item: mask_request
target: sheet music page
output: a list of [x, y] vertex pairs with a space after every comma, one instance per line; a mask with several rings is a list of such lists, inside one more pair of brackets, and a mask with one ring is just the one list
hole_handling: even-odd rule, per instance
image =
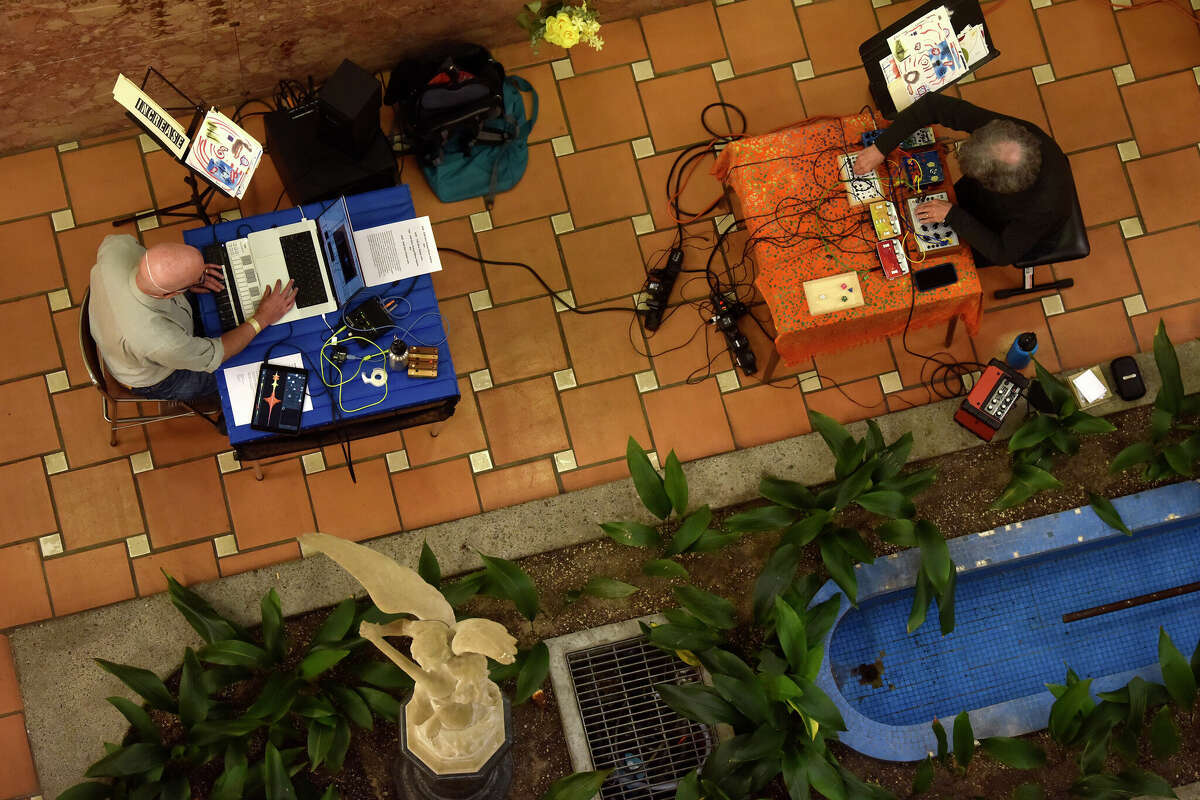
[[368, 287], [442, 270], [429, 216], [354, 231], [354, 238], [364, 281]]
[[[222, 369], [233, 415], [233, 424], [238, 427], [250, 424], [255, 404], [261, 361]], [[299, 352], [284, 356], [273, 358], [267, 363], [304, 369], [303, 357]], [[306, 389], [303, 410], [308, 412], [314, 408], [310, 392]]]

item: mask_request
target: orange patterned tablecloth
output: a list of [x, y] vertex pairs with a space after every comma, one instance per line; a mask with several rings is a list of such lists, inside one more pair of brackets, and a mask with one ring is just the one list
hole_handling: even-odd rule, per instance
[[[754, 243], [749, 252], [757, 267], [756, 284], [768, 305], [777, 330], [775, 345], [784, 363], [795, 364], [817, 353], [834, 352], [903, 332], [914, 297], [908, 276], [890, 280], [883, 276], [875, 249], [876, 239], [866, 206], [851, 207], [838, 175], [838, 154], [860, 149], [860, 133], [875, 127], [866, 113], [855, 116], [822, 120], [732, 142], [722, 149], [712, 173], [733, 189], [740, 200], [748, 233]], [[929, 253], [924, 263], [912, 261], [917, 249], [910, 236], [908, 252], [912, 269], [952, 261], [959, 275], [956, 284], [916, 294], [910, 330], [959, 317], [971, 335], [977, 334], [982, 316], [982, 291], [969, 246]], [[853, 270], [858, 274], [865, 302], [863, 306], [814, 316], [808, 312], [802, 285], [806, 281]], [[930, 190], [948, 192], [953, 202], [953, 186], [948, 180]], [[901, 186], [899, 215], [904, 216], [903, 197], [912, 194]], [[880, 177], [886, 180], [886, 169], [879, 168]]]

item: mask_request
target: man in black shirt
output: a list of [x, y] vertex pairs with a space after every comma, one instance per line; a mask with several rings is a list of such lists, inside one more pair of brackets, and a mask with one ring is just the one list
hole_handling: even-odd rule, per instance
[[958, 157], [963, 176], [954, 184], [958, 205], [935, 199], [916, 206], [916, 215], [921, 223], [945, 221], [973, 251], [977, 266], [1008, 265], [1020, 260], [1044, 241], [1056, 238], [1069, 217], [1073, 206], [1074, 189], [1067, 159], [1054, 140], [1032, 123], [990, 111], [953, 97], [931, 92], [898, 115], [896, 119], [856, 160], [854, 171], [860, 175], [879, 166], [898, 144], [917, 129], [935, 123], [972, 134], [959, 146]]

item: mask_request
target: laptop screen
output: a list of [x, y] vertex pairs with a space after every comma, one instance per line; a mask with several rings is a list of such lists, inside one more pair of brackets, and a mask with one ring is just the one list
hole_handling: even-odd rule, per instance
[[344, 197], [339, 197], [316, 220], [319, 237], [328, 267], [333, 289], [339, 304], [343, 305], [357, 292], [364, 288], [347, 207]]

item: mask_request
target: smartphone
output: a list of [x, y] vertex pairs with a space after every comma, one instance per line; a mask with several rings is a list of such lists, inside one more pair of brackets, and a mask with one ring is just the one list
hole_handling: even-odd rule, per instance
[[957, 279], [956, 270], [952, 262], [945, 262], [935, 266], [913, 271], [912, 276], [917, 291], [928, 291], [955, 283]]
[[275, 433], [295, 434], [299, 432], [308, 377], [307, 370], [263, 362], [260, 368], [256, 401], [250, 424], [251, 429]]

